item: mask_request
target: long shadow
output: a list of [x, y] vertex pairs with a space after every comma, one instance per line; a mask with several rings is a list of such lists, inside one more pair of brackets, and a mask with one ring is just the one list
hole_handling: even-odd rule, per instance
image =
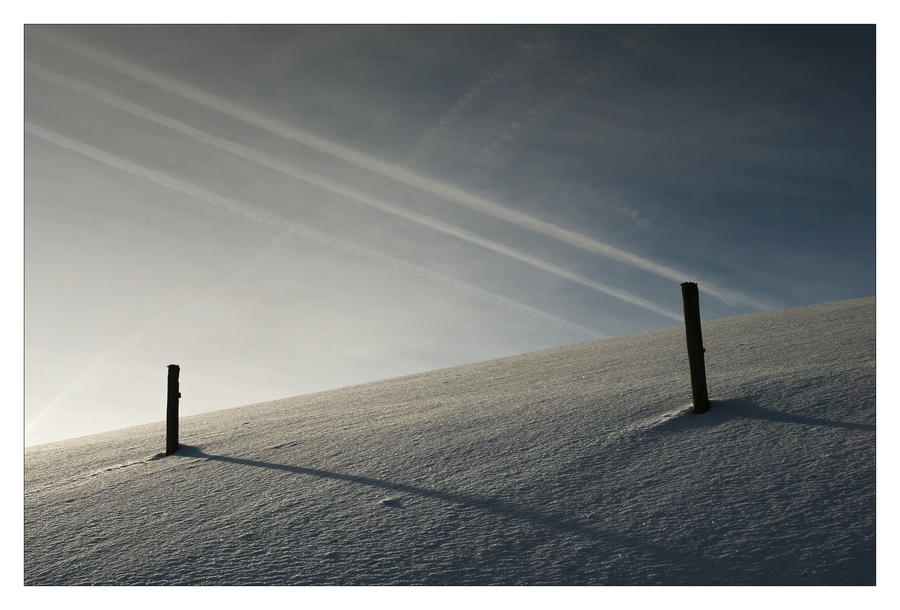
[[708, 412], [727, 417], [740, 417], [774, 422], [798, 424], [865, 431], [875, 431], [875, 425], [851, 423], [786, 413], [760, 406], [747, 399], [727, 399], [710, 401], [711, 406]]
[[[182, 444], [172, 457], [192, 457], [246, 466], [277, 470], [297, 474], [337, 480], [423, 497], [436, 499], [441, 501], [478, 509], [529, 522], [541, 527], [571, 533], [598, 541], [616, 542], [619, 544], [665, 555], [666, 549], [643, 540], [608, 532], [602, 533], [589, 525], [575, 520], [555, 515], [550, 515], [536, 511], [495, 498], [483, 498], [472, 495], [429, 489], [362, 476], [346, 474], [327, 470], [218, 455], [207, 454], [198, 447]], [[398, 506], [398, 504], [388, 504], [388, 506]]]

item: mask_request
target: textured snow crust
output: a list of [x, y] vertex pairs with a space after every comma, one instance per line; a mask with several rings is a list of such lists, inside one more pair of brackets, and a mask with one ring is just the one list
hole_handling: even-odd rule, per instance
[[[208, 585], [409, 584], [450, 585], [875, 585], [875, 298], [870, 298], [713, 321], [703, 325], [711, 412], [693, 415], [683, 328], [675, 327], [183, 418], [180, 451], [165, 458], [163, 422], [29, 448], [25, 452], [25, 584], [38, 585], [204, 584]], [[190, 370], [182, 371], [182, 393], [190, 397]]]

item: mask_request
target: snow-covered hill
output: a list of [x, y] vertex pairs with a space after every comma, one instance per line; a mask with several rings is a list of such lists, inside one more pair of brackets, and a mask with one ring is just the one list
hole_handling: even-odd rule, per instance
[[[703, 323], [711, 412], [692, 415], [683, 328], [675, 327], [184, 418], [181, 422], [182, 450], [165, 458], [163, 422], [26, 449], [25, 456], [25, 584], [432, 584], [437, 585], [648, 584], [873, 585], [875, 580], [875, 301], [874, 297]], [[191, 371], [182, 370], [181, 389], [189, 397]]]

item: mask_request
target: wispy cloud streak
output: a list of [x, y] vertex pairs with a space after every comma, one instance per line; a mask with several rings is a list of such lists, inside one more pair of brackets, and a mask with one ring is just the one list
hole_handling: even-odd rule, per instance
[[56, 83], [71, 88], [133, 115], [162, 125], [204, 143], [337, 194], [429, 228], [501, 254], [632, 304], [677, 321], [681, 319], [679, 314], [636, 295], [576, 273], [544, 260], [504, 245], [443, 221], [394, 205], [322, 176], [292, 165], [253, 149], [212, 135], [71, 78], [48, 70], [27, 61], [25, 66], [29, 72]]
[[[201, 333], [201, 328], [196, 325], [185, 326], [185, 320], [199, 316], [208, 321], [211, 315], [225, 318], [222, 308], [210, 306], [211, 297], [223, 293], [226, 287], [252, 272], [254, 267], [259, 264], [267, 252], [271, 250], [275, 244], [291, 232], [285, 231], [277, 235], [237, 272], [229, 279], [217, 286], [213, 286], [208, 290], [209, 294], [205, 299], [198, 299], [198, 303], [192, 306], [183, 307], [178, 311], [155, 315], [140, 329], [118, 345], [96, 356], [80, 374], [64, 387], [62, 391], [27, 421], [25, 429], [26, 433], [33, 429], [47, 414], [72, 400], [78, 393], [91, 386], [96, 374], [101, 374], [112, 357], [135, 344], [139, 345], [155, 335], [172, 330], [177, 325], [181, 325], [180, 332], [175, 333], [178, 338], [167, 342], [170, 353], [177, 353], [183, 345]], [[233, 305], [233, 310], [240, 310], [245, 304]]]
[[46, 415], [58, 408], [59, 404], [67, 400], [83, 386], [85, 380], [104, 362], [114, 355], [118, 353], [135, 342], [140, 334], [140, 332], [120, 344], [97, 355], [91, 363], [86, 367], [82, 373], [64, 387], [64, 389], [45, 406], [26, 422], [25, 431], [27, 433], [33, 429]]
[[25, 122], [25, 129], [27, 133], [121, 170], [241, 214], [263, 223], [284, 229], [296, 234], [404, 272], [411, 273], [422, 278], [501, 306], [590, 339], [605, 338], [600, 333], [540, 310], [447, 276], [370, 249], [235, 200], [217, 194], [182, 180], [174, 178], [68, 138], [39, 126]]
[[[338, 144], [219, 97], [78, 42], [30, 28], [28, 34], [45, 42], [79, 55], [84, 58], [189, 100], [367, 170], [516, 225], [554, 238], [584, 250], [676, 282], [701, 279], [683, 271], [657, 263], [641, 256], [499, 204], [446, 183], [430, 178], [396, 165], [385, 162], [345, 146]], [[702, 279], [704, 292], [716, 297], [729, 304], [742, 304], [758, 310], [772, 309], [770, 304]]]

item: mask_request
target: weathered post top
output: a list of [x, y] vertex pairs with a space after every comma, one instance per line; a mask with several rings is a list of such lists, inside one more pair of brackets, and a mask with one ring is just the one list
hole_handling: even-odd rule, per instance
[[693, 405], [693, 412], [697, 414], [706, 413], [710, 409], [707, 387], [704, 358], [704, 351], [701, 327], [699, 304], [699, 293], [697, 284], [692, 282], [681, 283], [685, 323], [686, 339], [689, 362]]

